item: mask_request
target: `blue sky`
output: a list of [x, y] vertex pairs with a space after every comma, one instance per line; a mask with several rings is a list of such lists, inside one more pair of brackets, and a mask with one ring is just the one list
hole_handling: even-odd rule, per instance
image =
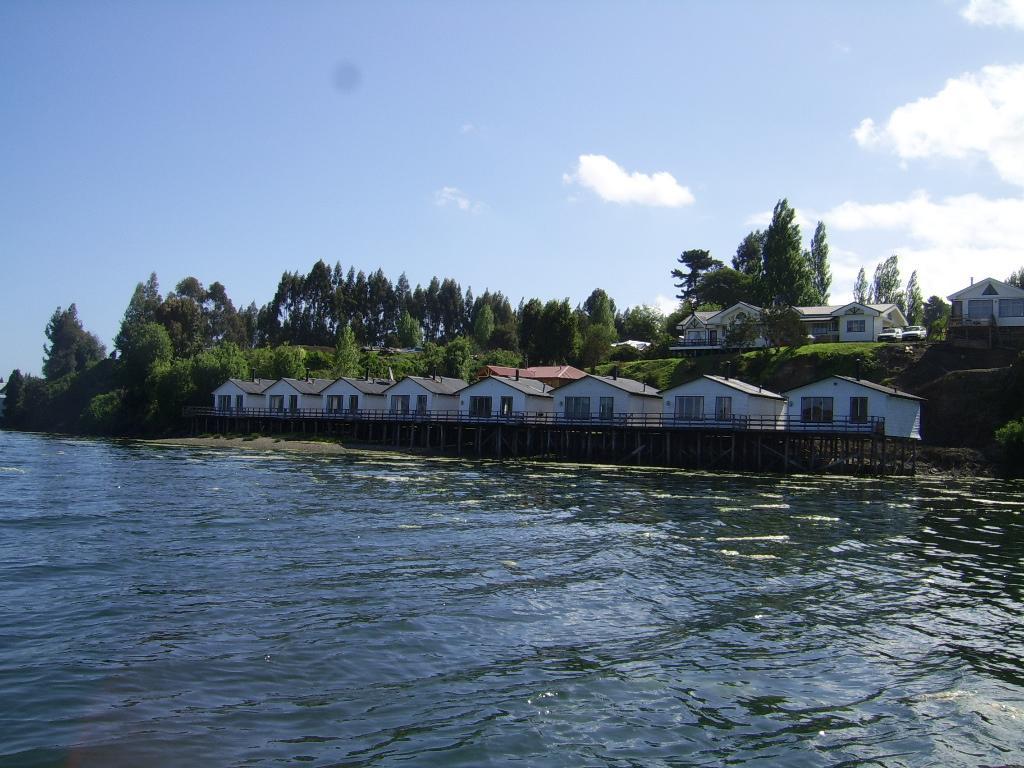
[[60, 2], [8, 0], [0, 5], [0, 229], [0, 371], [40, 371], [45, 324], [56, 307], [76, 303], [83, 323], [110, 345], [135, 284], [155, 270], [165, 293], [186, 275], [224, 283], [237, 306], [267, 302], [284, 270], [307, 271], [317, 258], [425, 283], [434, 275], [454, 277], [475, 291], [502, 289], [515, 303], [522, 297], [584, 299], [596, 286], [606, 289], [621, 307], [672, 302], [670, 271], [682, 249], [707, 247], [723, 262], [782, 196], [799, 209], [808, 239], [818, 217], [827, 223], [832, 251], [833, 301], [848, 298], [857, 269], [899, 252], [904, 280], [917, 268], [925, 295], [952, 293], [976, 277], [1002, 278], [1024, 263], [1024, 0], [931, 0], [891, 2], [367, 3], [315, 2]]

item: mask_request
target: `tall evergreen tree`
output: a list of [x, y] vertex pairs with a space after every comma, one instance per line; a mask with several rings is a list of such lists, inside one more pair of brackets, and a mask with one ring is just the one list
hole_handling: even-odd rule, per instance
[[530, 363], [564, 364], [576, 359], [580, 345], [580, 337], [577, 318], [568, 300], [564, 299], [560, 301], [551, 300], [544, 305], [541, 321], [537, 336], [537, 353], [540, 359]]
[[477, 313], [473, 325], [473, 337], [478, 346], [482, 351], [490, 348], [490, 340], [495, 328], [493, 309], [487, 304], [483, 304]]
[[683, 252], [677, 260], [680, 265], [686, 267], [686, 271], [680, 268], [675, 268], [671, 271], [671, 275], [676, 281], [675, 286], [680, 292], [676, 295], [680, 300], [694, 302], [694, 295], [702, 276], [708, 272], [723, 267], [722, 263], [712, 257], [709, 251], [701, 249], [691, 249]]
[[115, 348], [122, 351], [126, 332], [144, 324], [157, 322], [156, 312], [162, 301], [156, 273], [154, 271], [145, 283], [138, 283], [129, 302], [118, 334], [115, 338]]
[[583, 305], [583, 320], [581, 332], [580, 363], [586, 367], [592, 366], [602, 362], [608, 358], [611, 345], [616, 339], [614, 303], [603, 289], [595, 289]]
[[808, 265], [811, 275], [811, 284], [814, 294], [813, 299], [815, 305], [827, 305], [829, 297], [832, 278], [829, 263], [829, 246], [827, 242], [825, 225], [822, 221], [818, 221], [812, 238], [808, 261]]
[[884, 304], [902, 304], [904, 300], [903, 292], [901, 288], [897, 254], [893, 254], [882, 262], [877, 265], [875, 270], [871, 292], [873, 303]]
[[532, 298], [525, 303], [521, 301], [518, 310], [518, 326], [519, 348], [526, 358], [528, 365], [538, 363], [540, 356], [540, 339], [544, 306], [538, 298]]
[[854, 301], [864, 304], [872, 303], [871, 289], [866, 278], [865, 270], [862, 266], [859, 271], [853, 287], [853, 293]]
[[4, 402], [3, 425], [11, 427], [17, 427], [22, 425], [22, 414], [21, 403], [24, 384], [24, 376], [19, 369], [14, 369], [8, 378], [4, 392], [5, 396]]
[[908, 281], [905, 294], [906, 316], [910, 325], [919, 325], [923, 323], [924, 306], [924, 302], [918, 279], [916, 269]]
[[1015, 287], [1024, 289], [1024, 265], [1017, 270], [1011, 273], [1007, 278], [1005, 282], [1010, 285]]
[[774, 209], [771, 222], [765, 233], [762, 255], [763, 265], [761, 284], [762, 302], [766, 305], [778, 303], [790, 306], [808, 305], [813, 302], [814, 295], [810, 272], [802, 251], [800, 229], [796, 221], [796, 213], [785, 198], [778, 201]]
[[755, 279], [759, 279], [762, 271], [762, 254], [764, 235], [763, 231], [757, 230], [746, 235], [739, 245], [732, 261], [733, 269]]
[[335, 351], [334, 365], [331, 372], [337, 376], [356, 376], [360, 375], [359, 364], [359, 347], [356, 340], [355, 335], [350, 326], [346, 324], [339, 330]]
[[62, 310], [59, 306], [53, 314], [45, 330], [45, 334], [50, 343], [44, 346], [46, 357], [43, 364], [43, 374], [48, 379], [54, 379], [83, 370], [105, 356], [105, 348], [96, 336], [84, 329], [78, 317], [76, 304], [72, 303], [67, 310]]

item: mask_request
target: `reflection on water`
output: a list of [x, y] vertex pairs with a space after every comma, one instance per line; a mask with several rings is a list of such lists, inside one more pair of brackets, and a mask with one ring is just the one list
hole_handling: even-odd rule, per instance
[[1024, 753], [1024, 630], [1021, 625], [1023, 485], [991, 481], [765, 477], [567, 465], [462, 463], [409, 457], [302, 457], [159, 447], [0, 434], [0, 765], [267, 765], [300, 761], [317, 765], [723, 765], [1003, 765]]

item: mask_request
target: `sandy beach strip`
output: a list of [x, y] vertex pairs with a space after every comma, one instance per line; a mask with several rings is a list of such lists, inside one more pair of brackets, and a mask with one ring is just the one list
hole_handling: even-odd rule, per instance
[[[155, 445], [186, 447], [217, 448], [235, 450], [245, 450], [265, 452], [274, 451], [297, 453], [309, 455], [337, 455], [353, 453], [353, 448], [347, 447], [337, 442], [294, 440], [263, 436], [253, 438], [210, 436], [208, 437], [179, 437], [148, 440], [143, 442]], [[362, 454], [366, 450], [359, 445], [358, 452]]]

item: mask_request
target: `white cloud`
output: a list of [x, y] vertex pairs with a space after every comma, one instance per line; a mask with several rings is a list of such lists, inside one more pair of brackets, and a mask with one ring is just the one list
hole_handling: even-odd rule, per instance
[[680, 185], [669, 172], [657, 172], [650, 175], [637, 172], [630, 173], [604, 155], [580, 155], [577, 167], [573, 173], [563, 175], [563, 183], [575, 184], [592, 189], [603, 200], [620, 204], [634, 204], [664, 207], [681, 207], [694, 203], [695, 199], [689, 188]]
[[465, 134], [473, 133], [477, 130], [476, 126], [472, 123], [468, 122], [460, 125], [460, 133]]
[[[949, 197], [934, 202], [925, 192], [917, 192], [909, 200], [875, 204], [846, 202], [821, 215], [830, 230], [830, 240], [835, 232], [892, 231], [898, 234], [890, 251], [899, 254], [904, 282], [913, 270], [917, 270], [926, 293], [945, 295], [968, 285], [971, 277], [980, 278], [990, 276], [1002, 280], [1024, 262], [1024, 198], [988, 199], [976, 194]], [[857, 270], [856, 254], [848, 251], [839, 252], [833, 245], [830, 253], [838, 289], [851, 282], [848, 272]], [[875, 265], [862, 262], [870, 280]], [[837, 261], [842, 265], [843, 280], [835, 266]]]
[[674, 298], [670, 298], [663, 295], [659, 294], [654, 299], [651, 305], [660, 311], [663, 315], [667, 316], [678, 309], [680, 305], [680, 301]]
[[1011, 25], [1024, 29], [1024, 0], [972, 0], [962, 9], [961, 14], [970, 24], [981, 25]]
[[960, 159], [978, 155], [985, 157], [1004, 180], [1024, 187], [1024, 64], [1008, 66], [986, 66], [978, 73], [968, 73], [947, 81], [943, 89], [934, 96], [922, 98], [894, 109], [884, 126], [879, 126], [870, 118], [865, 118], [851, 134], [858, 144], [865, 148], [888, 147], [903, 160], [936, 157]]
[[[795, 221], [801, 229], [801, 235], [804, 240], [809, 240], [812, 235], [817, 223], [820, 218], [813, 210], [795, 208]], [[773, 210], [768, 210], [759, 212], [749, 215], [745, 221], [745, 225], [762, 229], [766, 229], [771, 222], [773, 215]]]
[[445, 186], [434, 192], [434, 203], [439, 207], [445, 207], [452, 205], [462, 211], [475, 214], [481, 212], [484, 207], [483, 203], [477, 201], [473, 201], [468, 197], [458, 188]]

